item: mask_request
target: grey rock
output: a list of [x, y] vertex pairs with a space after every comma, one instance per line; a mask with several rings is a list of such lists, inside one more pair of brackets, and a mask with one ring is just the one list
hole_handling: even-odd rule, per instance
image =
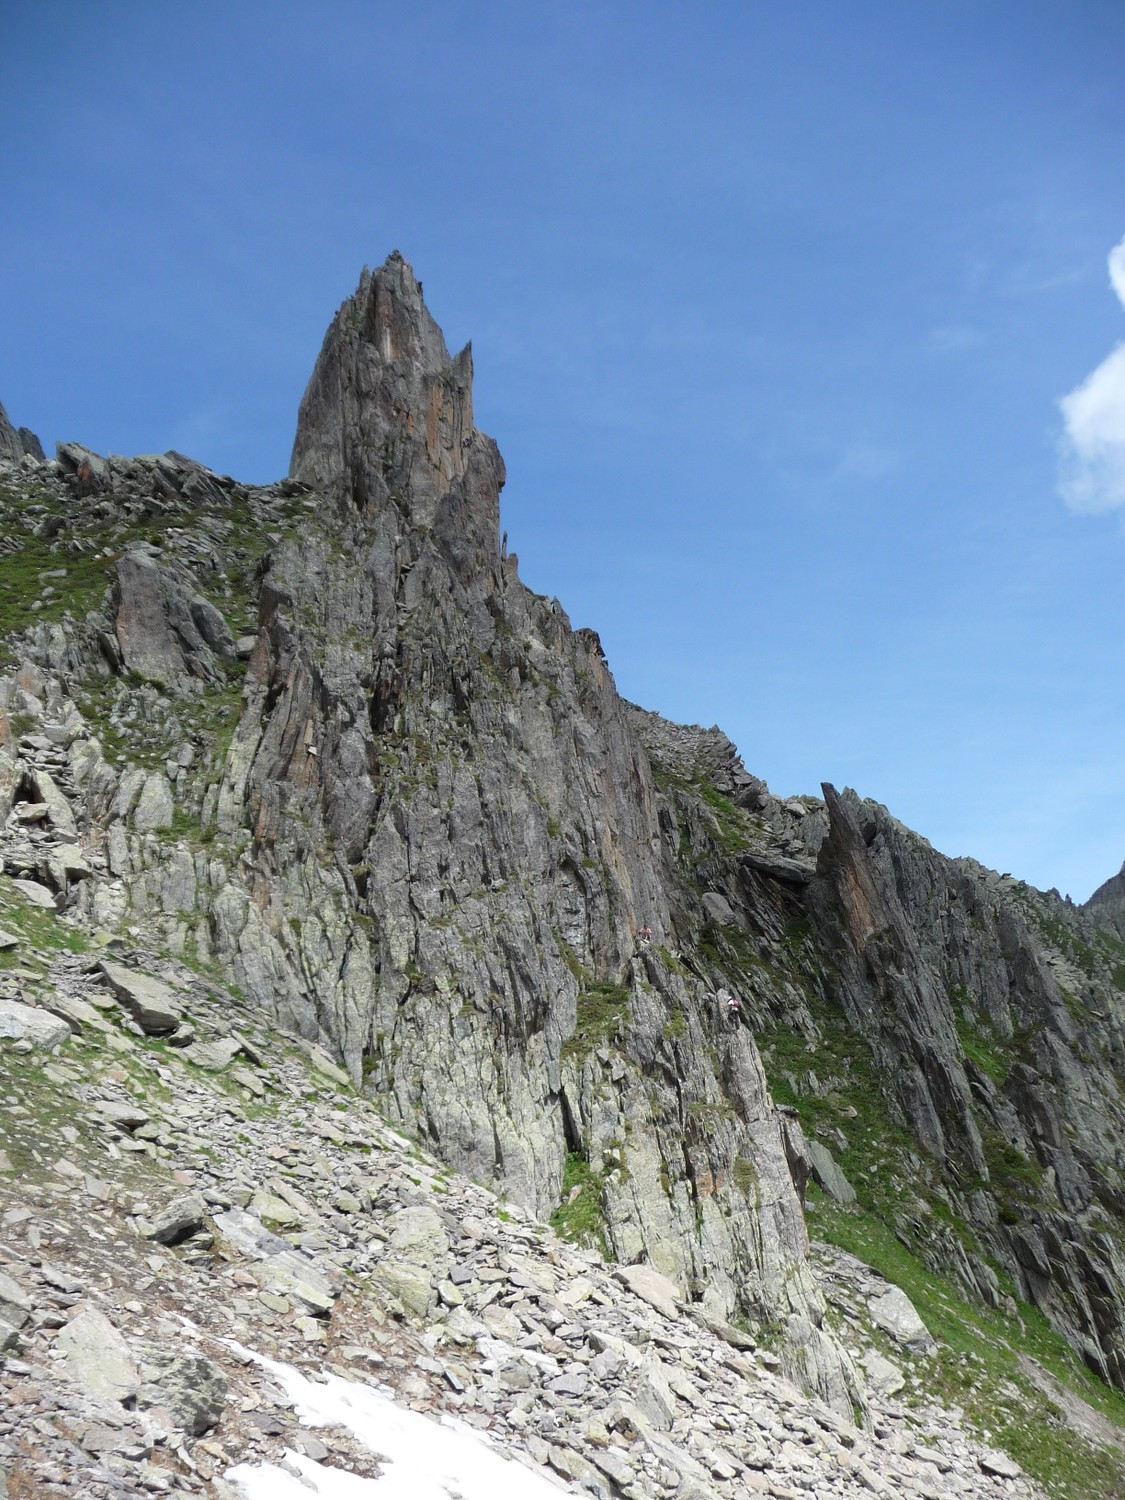
[[149, 1237], [163, 1244], [172, 1245], [201, 1229], [204, 1225], [207, 1207], [202, 1195], [197, 1191], [189, 1191], [178, 1196], [166, 1204], [153, 1218]]
[[58, 903], [55, 893], [39, 882], [24, 878], [13, 878], [12, 885], [32, 904], [40, 908], [54, 911], [58, 909]]
[[671, 1279], [647, 1264], [617, 1266], [614, 1273], [618, 1281], [666, 1317], [675, 1318], [678, 1313], [681, 1296], [679, 1289]]
[[110, 471], [103, 457], [79, 443], [68, 442], [56, 444], [57, 461], [78, 492], [83, 495], [105, 492], [111, 485]]
[[255, 1216], [242, 1209], [233, 1208], [214, 1216], [215, 1227], [233, 1245], [258, 1264], [263, 1282], [269, 1289], [293, 1298], [315, 1316], [326, 1317], [331, 1313], [337, 1290], [322, 1270], [308, 1257], [292, 1248], [284, 1239], [268, 1230]]
[[150, 1116], [147, 1110], [138, 1104], [113, 1100], [95, 1100], [92, 1107], [105, 1122], [125, 1132], [131, 1133], [138, 1128], [149, 1123]]
[[183, 1011], [181, 1004], [168, 986], [153, 977], [130, 970], [112, 961], [102, 960], [98, 966], [121, 1005], [148, 1034], [158, 1035], [175, 1031], [182, 1021]]
[[856, 1202], [856, 1192], [828, 1149], [819, 1141], [808, 1139], [804, 1146], [810, 1162], [813, 1176], [822, 1189], [836, 1202], [846, 1205]]
[[0, 1272], [0, 1351], [9, 1349], [16, 1344], [20, 1330], [29, 1320], [32, 1310], [31, 1300], [24, 1288], [12, 1277], [4, 1272]]
[[420, 1206], [404, 1208], [389, 1216], [386, 1225], [389, 1235], [389, 1248], [399, 1257], [434, 1273], [439, 1272], [444, 1275], [449, 1255], [449, 1241], [440, 1217], [430, 1207]]
[[1006, 1454], [999, 1450], [985, 1450], [978, 1459], [980, 1469], [986, 1474], [1008, 1479], [1016, 1479], [1022, 1476], [1022, 1471], [1019, 1465]]
[[1084, 909], [1097, 924], [1121, 939], [1125, 939], [1125, 863], [1122, 869], [1096, 889], [1084, 905]]
[[44, 460], [44, 453], [39, 440], [34, 433], [24, 427], [17, 429], [12, 425], [2, 405], [0, 405], [0, 459], [18, 461], [26, 455], [30, 455], [40, 461]]
[[148, 775], [133, 814], [134, 827], [140, 832], [144, 832], [172, 827], [174, 804], [171, 789], [166, 778], [160, 772], [152, 771]]
[[721, 926], [734, 924], [736, 920], [735, 913], [726, 897], [716, 891], [708, 891], [703, 894], [702, 903], [707, 919], [713, 923]]
[[647, 1359], [643, 1362], [634, 1393], [637, 1406], [657, 1431], [667, 1432], [671, 1430], [675, 1419], [677, 1402], [661, 1362], [654, 1359]]
[[291, 1250], [288, 1242], [269, 1230], [257, 1217], [241, 1208], [232, 1208], [214, 1216], [214, 1221], [221, 1234], [236, 1248], [252, 1258], [263, 1258], [270, 1255]]
[[872, 1320], [898, 1343], [915, 1353], [925, 1353], [936, 1347], [935, 1342], [906, 1293], [896, 1286], [891, 1286], [881, 1296], [870, 1299], [868, 1305]]
[[224, 1071], [243, 1048], [237, 1038], [224, 1038], [211, 1042], [194, 1042], [184, 1049], [184, 1055], [190, 1062], [209, 1071]]
[[75, 844], [64, 843], [53, 847], [48, 856], [48, 872], [53, 883], [58, 890], [65, 891], [72, 885], [91, 876], [91, 868], [81, 849]]
[[380, 1263], [378, 1270], [378, 1279], [406, 1309], [420, 1319], [427, 1319], [432, 1313], [437, 1303], [437, 1293], [432, 1272], [416, 1263], [388, 1258]]
[[55, 1346], [64, 1358], [66, 1372], [70, 1379], [95, 1401], [126, 1402], [135, 1398], [140, 1384], [140, 1372], [127, 1343], [115, 1326], [93, 1304], [85, 1304], [57, 1333]]
[[234, 656], [233, 638], [220, 612], [141, 548], [128, 551], [116, 564], [114, 591], [114, 616], [117, 645], [125, 667], [146, 680], [168, 688], [184, 689], [194, 680], [212, 681], [220, 674], [219, 659]]
[[47, 817], [52, 826], [66, 839], [73, 840], [77, 837], [77, 825], [68, 800], [48, 771], [39, 766], [28, 770], [26, 777], [32, 800], [43, 804], [47, 810]]
[[74, 1034], [80, 1034], [86, 1028], [106, 1034], [113, 1032], [114, 1028], [104, 1018], [97, 1008], [79, 997], [62, 991], [57, 991], [43, 999], [43, 1008], [65, 1020]]
[[30, 1042], [33, 1047], [48, 1049], [58, 1046], [71, 1037], [71, 1030], [66, 1021], [44, 1009], [29, 1006], [14, 1000], [0, 998], [0, 1038]]
[[863, 1357], [861, 1363], [870, 1388], [880, 1396], [890, 1397], [895, 1395], [905, 1387], [905, 1377], [901, 1368], [874, 1350], [870, 1350]]
[[136, 1401], [142, 1407], [161, 1407], [170, 1412], [177, 1426], [195, 1436], [202, 1435], [219, 1421], [226, 1401], [227, 1384], [225, 1374], [211, 1361], [194, 1348], [170, 1349], [148, 1345], [141, 1351], [140, 1382]]

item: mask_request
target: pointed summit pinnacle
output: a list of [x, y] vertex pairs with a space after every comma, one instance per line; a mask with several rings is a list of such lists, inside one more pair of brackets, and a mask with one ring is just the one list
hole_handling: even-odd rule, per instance
[[464, 476], [476, 434], [473, 423], [471, 346], [451, 359], [440, 330], [424, 305], [421, 288], [408, 262], [395, 250], [375, 273], [365, 268], [356, 291], [340, 308], [329, 329], [301, 404], [290, 470], [294, 478], [349, 499], [363, 514], [389, 497], [407, 498], [412, 519], [429, 525], [439, 498]]

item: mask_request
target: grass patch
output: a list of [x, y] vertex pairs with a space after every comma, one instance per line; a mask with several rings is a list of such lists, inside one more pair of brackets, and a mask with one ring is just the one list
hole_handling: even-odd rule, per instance
[[958, 1013], [954, 1005], [955, 1020], [958, 1039], [965, 1057], [999, 1086], [1004, 1085], [1015, 1059], [1011, 1051], [1011, 1044], [996, 1038], [982, 1028], [973, 1024], [963, 1015]]
[[582, 1153], [572, 1152], [567, 1156], [562, 1187], [562, 1201], [548, 1221], [560, 1237], [577, 1244], [598, 1249], [604, 1255], [608, 1254], [605, 1233], [605, 1220], [601, 1204], [603, 1180], [600, 1174], [594, 1172]]
[[[44, 966], [52, 954], [62, 952], [80, 953], [87, 951], [88, 943], [83, 933], [48, 909], [37, 907], [25, 899], [7, 876], [0, 876], [0, 924], [22, 940], [20, 946], [0, 953], [0, 966], [9, 967], [38, 963]], [[39, 956], [41, 949], [46, 954], [45, 958]]]
[[940, 1346], [921, 1366], [921, 1385], [947, 1404], [959, 1405], [979, 1436], [1006, 1451], [1057, 1500], [1102, 1500], [1125, 1493], [1125, 1456], [1087, 1442], [1061, 1423], [1055, 1405], [1020, 1373], [1017, 1360], [1021, 1352], [1035, 1359], [1065, 1385], [1115, 1423], [1125, 1426], [1125, 1399], [1093, 1377], [1035, 1309], [1021, 1304], [1019, 1321], [966, 1302], [949, 1283], [926, 1268], [900, 1241], [887, 1225], [869, 1213], [845, 1211], [815, 1192], [810, 1201], [811, 1233], [861, 1258], [906, 1292]]
[[615, 984], [595, 982], [579, 993], [577, 1000], [577, 1017], [575, 1030], [562, 1047], [563, 1057], [583, 1057], [600, 1045], [621, 1040], [628, 1018], [629, 988]]

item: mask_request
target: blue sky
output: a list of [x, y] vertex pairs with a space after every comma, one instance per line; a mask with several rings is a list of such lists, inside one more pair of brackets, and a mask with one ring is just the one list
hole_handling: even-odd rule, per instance
[[412, 262], [451, 347], [474, 340], [477, 422], [497, 437], [509, 468], [503, 518], [526, 581], [600, 632], [622, 693], [673, 718], [722, 725], [776, 792], [816, 791], [823, 778], [876, 798], [939, 846], [1083, 898], [1125, 859], [1125, 593], [1121, 588], [1125, 470], [1125, 309], [1111, 288], [1107, 257], [1125, 234], [1125, 12], [1118, 0], [808, 0], [693, 3], [255, 3], [5, 0], [0, 55], [0, 128], [6, 149], [0, 231], [0, 401], [48, 444], [73, 437], [105, 452], [181, 448], [220, 470], [263, 482], [286, 470], [298, 402], [328, 321], [360, 273], [397, 246]]

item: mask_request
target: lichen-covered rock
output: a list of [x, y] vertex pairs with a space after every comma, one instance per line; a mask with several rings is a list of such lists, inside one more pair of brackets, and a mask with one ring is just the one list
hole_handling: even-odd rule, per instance
[[146, 1033], [157, 1035], [175, 1031], [183, 1020], [183, 1007], [170, 987], [151, 976], [132, 971], [121, 965], [105, 959], [98, 966], [119, 1002]]
[[72, 1381], [87, 1395], [95, 1400], [123, 1403], [134, 1399], [140, 1384], [140, 1373], [134, 1356], [123, 1336], [108, 1318], [91, 1303], [86, 1303], [58, 1332], [54, 1345], [64, 1359], [66, 1372]]
[[221, 1370], [198, 1350], [189, 1347], [176, 1349], [147, 1345], [140, 1352], [140, 1383], [137, 1393], [137, 1404], [142, 1407], [160, 1407], [169, 1412], [176, 1426], [195, 1436], [203, 1434], [219, 1421], [226, 1401], [227, 1381]]
[[58, 1046], [70, 1037], [71, 1031], [66, 1021], [46, 1010], [38, 1007], [32, 1007], [12, 999], [0, 998], [0, 1038], [24, 1041], [38, 1048], [50, 1049]]

